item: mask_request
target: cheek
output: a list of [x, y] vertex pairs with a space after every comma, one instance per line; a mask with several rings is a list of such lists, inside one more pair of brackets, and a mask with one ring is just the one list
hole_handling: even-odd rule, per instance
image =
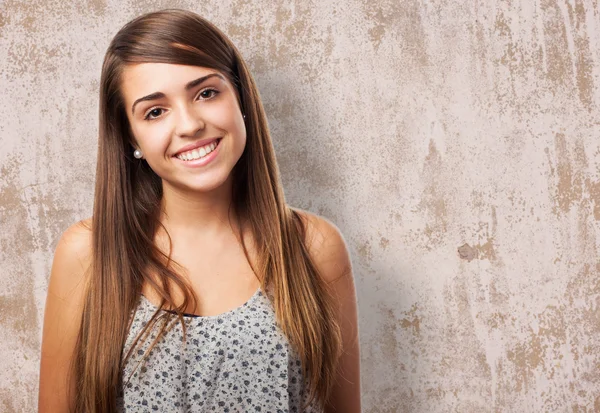
[[236, 117], [234, 123], [237, 134], [239, 135], [241, 139], [246, 140], [247, 133], [246, 128], [245, 119], [240, 115]]
[[228, 101], [220, 105], [212, 107], [204, 112], [205, 120], [222, 131], [224, 131], [234, 136], [236, 141], [245, 143], [246, 139], [246, 130], [245, 121], [235, 101]]
[[148, 127], [134, 129], [134, 136], [136, 141], [145, 153], [152, 154], [150, 153], [164, 152], [168, 146], [168, 134], [158, 125]]
[[236, 103], [232, 102], [229, 109], [229, 128], [241, 141], [246, 142], [246, 127], [245, 120], [238, 107]]
[[243, 121], [236, 121], [235, 124], [235, 128], [232, 132], [235, 138], [236, 144], [240, 149], [242, 152], [244, 147], [245, 148], [247, 140], [247, 133], [243, 119], [241, 120]]

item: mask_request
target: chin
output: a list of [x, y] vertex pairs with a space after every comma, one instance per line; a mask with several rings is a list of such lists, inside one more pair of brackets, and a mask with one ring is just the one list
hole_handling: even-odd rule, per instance
[[182, 191], [192, 193], [208, 193], [217, 191], [225, 188], [230, 185], [230, 179], [227, 179], [232, 175], [230, 174], [224, 177], [222, 176], [206, 176], [198, 177], [194, 180], [190, 179], [182, 180], [167, 181], [163, 180], [163, 188], [166, 184], [169, 186], [174, 188], [178, 191]]

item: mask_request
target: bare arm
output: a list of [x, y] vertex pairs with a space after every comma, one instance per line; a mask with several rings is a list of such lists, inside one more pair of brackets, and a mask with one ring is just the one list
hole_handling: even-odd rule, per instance
[[358, 335], [357, 304], [353, 275], [349, 272], [334, 282], [334, 289], [338, 302], [337, 308], [338, 312], [338, 320], [340, 324], [342, 336], [342, 354], [339, 362], [338, 377], [326, 409], [326, 413], [335, 412], [361, 413], [360, 364], [360, 351]]
[[326, 413], [361, 413], [360, 356], [358, 329], [357, 299], [350, 258], [346, 244], [340, 232], [333, 224], [321, 217], [301, 211], [309, 223], [307, 233], [308, 243], [310, 252], [322, 276], [330, 287], [335, 301], [334, 305], [341, 330], [342, 338], [342, 354], [339, 361], [337, 379], [325, 409]]
[[67, 380], [81, 319], [84, 293], [85, 289], [84, 275], [90, 264], [91, 240], [91, 231], [81, 223], [77, 223], [66, 230], [57, 245], [52, 266], [45, 308], [42, 338], [40, 370], [38, 407], [39, 413], [68, 413], [74, 401], [68, 398], [70, 388], [73, 395], [74, 383]]

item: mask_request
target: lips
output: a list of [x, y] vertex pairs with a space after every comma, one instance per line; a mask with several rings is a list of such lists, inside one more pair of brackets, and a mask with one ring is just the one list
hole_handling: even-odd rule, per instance
[[185, 146], [181, 148], [175, 153], [171, 156], [175, 157], [180, 154], [191, 150], [196, 149], [209, 144], [216, 141], [220, 140], [222, 138], [208, 138]]

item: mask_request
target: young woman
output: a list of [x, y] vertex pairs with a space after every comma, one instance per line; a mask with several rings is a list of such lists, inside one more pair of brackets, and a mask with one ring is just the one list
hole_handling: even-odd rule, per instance
[[39, 412], [271, 412], [360, 412], [360, 390], [356, 295], [347, 248], [337, 228], [324, 218], [286, 205], [265, 116], [257, 88], [240, 54], [223, 33], [199, 16], [182, 10], [165, 10], [137, 17], [118, 32], [108, 48], [101, 73], [99, 145], [93, 218], [69, 227], [58, 243], [51, 273], [44, 320], [39, 395]]

